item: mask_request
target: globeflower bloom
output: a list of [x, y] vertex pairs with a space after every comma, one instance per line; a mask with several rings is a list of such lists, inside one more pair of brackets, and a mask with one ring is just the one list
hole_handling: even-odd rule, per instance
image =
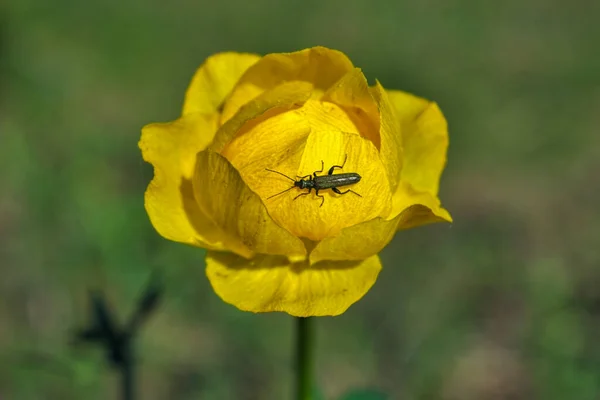
[[[378, 254], [390, 241], [397, 231], [439, 221], [452, 221], [438, 198], [439, 179], [445, 165], [448, 142], [447, 124], [437, 104], [403, 92], [384, 89], [380, 83], [370, 86], [361, 71], [341, 52], [319, 46], [292, 53], [277, 53], [264, 56], [236, 53], [222, 53], [211, 56], [196, 72], [186, 93], [181, 117], [171, 122], [150, 124], [144, 127], [139, 145], [145, 160], [154, 166], [154, 176], [145, 193], [145, 206], [153, 226], [164, 238], [207, 249], [206, 272], [214, 290], [223, 300], [243, 310], [255, 312], [283, 311], [295, 316], [339, 315], [363, 296], [375, 282], [381, 268]], [[343, 169], [335, 169], [334, 174], [354, 172], [361, 176], [360, 182], [340, 189], [350, 189], [359, 194], [337, 194], [329, 189], [307, 195], [296, 197], [304, 191], [295, 187], [277, 196], [272, 196], [291, 187], [293, 182], [266, 169], [278, 171], [295, 180], [307, 175], [326, 175], [331, 166], [343, 164]]]

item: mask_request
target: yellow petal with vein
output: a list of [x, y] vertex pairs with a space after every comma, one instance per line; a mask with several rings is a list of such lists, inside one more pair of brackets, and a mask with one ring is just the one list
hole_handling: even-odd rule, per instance
[[198, 69], [194, 75], [185, 95], [183, 110], [183, 115], [198, 112], [208, 114], [219, 114], [225, 100], [246, 70], [260, 59], [260, 56], [253, 54], [227, 52], [213, 55], [206, 60]]
[[355, 129], [364, 137], [372, 141], [376, 148], [380, 149], [380, 118], [378, 108], [376, 103], [370, 92], [367, 81], [363, 74], [359, 68], [355, 68], [346, 74], [325, 93], [321, 100], [324, 102], [331, 102], [341, 107], [347, 113], [346, 118], [350, 119], [356, 127]]
[[449, 139], [447, 123], [437, 104], [403, 92], [395, 91], [388, 91], [388, 95], [402, 126], [402, 132], [404, 148], [404, 165], [401, 175], [402, 180], [408, 182], [417, 190], [430, 192], [435, 197], [438, 193], [440, 177], [445, 166]]
[[403, 167], [403, 161], [404, 157], [403, 152], [402, 129], [393, 107], [384, 88], [377, 82], [375, 86], [371, 88], [371, 93], [378, 106], [380, 117], [380, 139], [381, 143], [380, 147], [381, 159], [386, 171], [391, 191], [395, 193], [400, 178], [400, 174]]
[[319, 242], [310, 254], [310, 262], [314, 263], [323, 260], [332, 260], [363, 259], [379, 253], [392, 239], [397, 231], [437, 222], [453, 222], [450, 214], [440, 206], [439, 200], [427, 192], [417, 192], [406, 183], [402, 182], [393, 198], [393, 209], [390, 215], [394, 215], [392, 219], [377, 218], [343, 229], [338, 236], [325, 238]]
[[[223, 233], [200, 209], [195, 201], [192, 186], [196, 154], [208, 145], [216, 130], [217, 119], [215, 115], [195, 114], [188, 115], [169, 123], [155, 123], [144, 126], [139, 144], [144, 160], [154, 165], [154, 176], [145, 193], [145, 206], [153, 226], [162, 236], [168, 239], [205, 248], [221, 250], [225, 248], [223, 242]], [[238, 249], [240, 254], [249, 255], [248, 250]]]
[[239, 243], [256, 253], [274, 254], [292, 256], [304, 256], [306, 252], [302, 241], [276, 224], [269, 215], [259, 196], [252, 192], [244, 182], [237, 171], [226, 158], [217, 153], [207, 150], [198, 154], [194, 184], [194, 191], [197, 201], [204, 213], [210, 217], [216, 225], [227, 233], [227, 246], [235, 246]]
[[359, 261], [330, 261], [318, 263], [309, 266], [307, 262], [292, 264], [284, 257], [259, 255], [250, 260], [228, 253], [209, 252], [206, 259], [208, 277], [215, 292], [224, 301], [244, 311], [259, 312], [281, 311], [298, 317], [321, 316], [334, 316], [343, 313], [354, 303], [364, 296], [374, 283], [381, 269], [381, 265], [378, 255]]
[[318, 176], [327, 175], [329, 169], [335, 165], [341, 166], [346, 161], [342, 168], [336, 168], [333, 173], [358, 173], [361, 179], [358, 183], [338, 188], [341, 192], [351, 190], [356, 193], [336, 194], [330, 189], [320, 190], [318, 198], [315, 191], [294, 200], [298, 195], [309, 191], [295, 188], [272, 198], [268, 197], [291, 187], [292, 182], [283, 177], [265, 170], [266, 166], [258, 162], [253, 165], [249, 165], [243, 174], [250, 187], [261, 196], [274, 220], [295, 235], [317, 241], [329, 236], [335, 236], [344, 228], [380, 216], [388, 215], [391, 205], [391, 196], [386, 176], [377, 151], [372, 142], [356, 134], [334, 131], [312, 132], [308, 136], [301, 158], [297, 152], [293, 159], [297, 164], [285, 164], [269, 167], [291, 177], [310, 175], [316, 172]]
[[293, 81], [282, 84], [262, 93], [262, 94], [241, 107], [238, 111], [236, 115], [229, 119], [224, 125], [220, 127], [213, 142], [210, 147], [212, 151], [220, 152], [237, 136], [242, 135], [245, 131], [243, 128], [245, 124], [252, 123], [253, 120], [270, 113], [276, 114], [280, 112], [285, 112], [298, 107], [305, 103], [311, 95], [313, 87], [309, 83], [298, 81]]
[[278, 86], [283, 82], [294, 81], [302, 81], [310, 84], [314, 89], [313, 96], [318, 98], [332, 85], [353, 68], [351, 61], [341, 52], [323, 47], [315, 47], [290, 53], [276, 53], [265, 55], [243, 75], [225, 104], [221, 121], [227, 121], [236, 114], [241, 107], [266, 91]]

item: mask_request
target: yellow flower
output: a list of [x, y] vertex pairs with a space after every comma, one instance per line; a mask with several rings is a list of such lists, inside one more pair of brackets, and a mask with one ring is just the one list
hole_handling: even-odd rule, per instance
[[[212, 56], [198, 69], [186, 93], [182, 115], [174, 122], [149, 124], [143, 128], [140, 146], [144, 159], [154, 166], [154, 178], [146, 190], [145, 205], [153, 226], [164, 238], [208, 249], [206, 259], [207, 275], [216, 293], [225, 301], [243, 310], [256, 312], [283, 311], [296, 316], [338, 315], [361, 298], [374, 283], [381, 268], [378, 254], [399, 230], [439, 221], [452, 221], [449, 213], [441, 207], [437, 197], [439, 180], [445, 164], [448, 141], [446, 121], [436, 104], [400, 91], [385, 90], [378, 82], [370, 87], [361, 71], [341, 52], [321, 47], [316, 47], [293, 53], [270, 54], [263, 57], [251, 54], [223, 53]], [[340, 165], [347, 158], [345, 165], [334, 173], [356, 172], [363, 178], [349, 188], [362, 196], [336, 194], [329, 190], [320, 190], [324, 203], [312, 193], [295, 199], [302, 192], [298, 187], [271, 198], [292, 185], [291, 181], [266, 169], [273, 169], [294, 178], [311, 174], [325, 164], [324, 175], [332, 165]]]

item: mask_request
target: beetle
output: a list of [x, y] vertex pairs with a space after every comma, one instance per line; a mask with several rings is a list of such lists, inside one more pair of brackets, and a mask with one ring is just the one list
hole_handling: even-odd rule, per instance
[[360, 194], [350, 189], [343, 192], [338, 189], [338, 187], [351, 185], [357, 183], [361, 180], [361, 176], [356, 172], [333, 174], [335, 168], [342, 169], [346, 162], [347, 158], [347, 153], [342, 165], [335, 165], [330, 168], [327, 175], [317, 176], [317, 173], [323, 172], [324, 168], [324, 161], [322, 160], [322, 166], [321, 170], [313, 172], [313, 174], [306, 175], [301, 177], [297, 176], [300, 180], [295, 180], [284, 174], [275, 170], [267, 169], [265, 170], [281, 175], [294, 182], [293, 186], [266, 199], [270, 199], [286, 192], [296, 187], [300, 189], [308, 189], [308, 192], [301, 193], [294, 198], [295, 200], [302, 196], [310, 194], [313, 188], [316, 192], [316, 196], [322, 199], [320, 207], [324, 204], [325, 197], [319, 194], [319, 190], [329, 189], [338, 194], [342, 195], [350, 192], [362, 197]]

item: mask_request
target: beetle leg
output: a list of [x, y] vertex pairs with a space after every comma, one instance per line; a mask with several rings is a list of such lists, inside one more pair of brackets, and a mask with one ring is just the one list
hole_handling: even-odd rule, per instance
[[347, 155], [346, 153], [345, 158], [343, 163], [340, 167], [340, 165], [335, 165], [330, 168], [328, 172], [328, 175], [332, 175], [333, 172], [335, 168], [340, 168], [341, 170], [344, 166], [347, 160]]
[[315, 189], [316, 191], [316, 196], [322, 198], [322, 201], [320, 206], [321, 208], [324, 203], [325, 197], [323, 195], [319, 195], [319, 189]]
[[334, 187], [331, 187], [332, 191], [336, 193], [341, 195], [345, 194], [349, 192], [354, 193], [354, 194], [360, 196], [358, 197], [363, 197], [360, 194], [354, 191], [349, 189], [343, 192], [341, 192], [338, 188]]
[[317, 171], [316, 170], [313, 174], [314, 178], [315, 178], [318, 176], [315, 174], [323, 172], [324, 168], [324, 162], [322, 159], [322, 166], [321, 170]]
[[295, 200], [300, 197], [306, 195], [310, 194], [312, 189], [313, 188], [309, 188], [308, 192], [305, 192], [301, 193], [294, 198], [293, 200]]

